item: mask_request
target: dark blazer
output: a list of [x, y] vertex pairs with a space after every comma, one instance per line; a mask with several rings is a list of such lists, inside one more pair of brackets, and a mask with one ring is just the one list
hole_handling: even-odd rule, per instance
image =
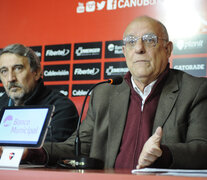
[[[78, 113], [76, 108], [73, 102], [58, 91], [51, 89], [46, 86], [44, 86], [43, 81], [44, 80], [40, 79], [34, 91], [31, 95], [24, 103], [24, 105], [53, 105], [55, 106], [55, 110], [50, 124], [52, 130], [48, 130], [45, 141], [61, 142], [65, 141], [68, 137], [70, 137], [72, 133], [76, 130], [78, 118]], [[8, 97], [6, 93], [4, 93], [4, 94], [0, 99], [0, 109], [3, 107], [8, 106], [9, 97]]]
[[[158, 126], [163, 126], [163, 136], [161, 142], [161, 144], [168, 146], [173, 158], [173, 162], [170, 168], [207, 168], [207, 80], [204, 78], [199, 78], [191, 76], [181, 71], [173, 70], [171, 69], [162, 91], [155, 116], [152, 134]], [[113, 168], [120, 147], [121, 141], [125, 126], [128, 108], [130, 92], [129, 87], [124, 80], [121, 85], [110, 85], [106, 84], [98, 86], [91, 95], [89, 107], [86, 118], [81, 125], [80, 132], [81, 143], [82, 149], [82, 153], [94, 158], [101, 159], [105, 162], [105, 168]], [[51, 148], [50, 144], [44, 146], [50, 161], [55, 161], [59, 158], [66, 157], [70, 157], [74, 155], [74, 135], [63, 143], [53, 144], [53, 152], [51, 156], [50, 148]]]

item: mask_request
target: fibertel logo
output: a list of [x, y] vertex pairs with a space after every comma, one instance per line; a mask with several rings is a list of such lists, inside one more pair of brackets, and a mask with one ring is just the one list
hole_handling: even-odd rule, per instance
[[88, 1], [84, 4], [83, 2], [78, 2], [78, 5], [76, 11], [78, 13], [90, 12], [94, 12], [95, 10], [99, 11], [104, 9], [106, 6], [106, 10], [114, 10], [122, 8], [127, 8], [139, 6], [138, 7], [144, 6], [148, 6], [157, 4], [159, 0], [106, 0], [104, 1], [97, 2], [93, 1]]

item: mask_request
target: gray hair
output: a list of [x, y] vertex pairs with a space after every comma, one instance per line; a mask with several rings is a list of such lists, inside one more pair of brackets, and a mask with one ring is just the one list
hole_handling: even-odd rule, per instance
[[40, 60], [36, 54], [32, 49], [21, 44], [13, 44], [9, 45], [0, 51], [0, 57], [3, 54], [8, 53], [15, 54], [20, 56], [27, 57], [29, 63], [31, 68], [32, 72], [37, 72], [40, 68], [41, 70], [40, 61]]

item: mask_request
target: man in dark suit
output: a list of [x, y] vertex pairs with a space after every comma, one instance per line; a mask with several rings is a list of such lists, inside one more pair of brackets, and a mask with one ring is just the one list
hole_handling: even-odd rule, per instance
[[[170, 69], [168, 61], [173, 48], [172, 42], [168, 38], [168, 34], [166, 29], [162, 23], [150, 17], [143, 16], [135, 19], [128, 25], [124, 33], [124, 43], [123, 50], [129, 71], [125, 76], [122, 84], [115, 86], [111, 86], [106, 84], [96, 87], [91, 96], [87, 115], [80, 128], [81, 152], [84, 155], [103, 160], [105, 163], [105, 168], [128, 169], [151, 167], [174, 168], [207, 168], [207, 131], [207, 80], [204, 78], [197, 78], [181, 71]], [[70, 157], [74, 156], [74, 139], [76, 135], [74, 132], [73, 136], [63, 143], [54, 143], [52, 153], [50, 148], [50, 144], [44, 145], [44, 150], [47, 155], [47, 159], [51, 162], [56, 162], [58, 158]]]
[[39, 59], [31, 48], [25, 46], [21, 44], [11, 44], [4, 48], [0, 53], [0, 78], [5, 90], [5, 92], [1, 98], [0, 96], [0, 108], [7, 106], [16, 106], [39, 105], [54, 105], [55, 109], [54, 114], [51, 121], [51, 130], [47, 133], [46, 137], [46, 141], [61, 142], [66, 140], [75, 130], [77, 125], [78, 117], [78, 113], [74, 103], [58, 91], [49, 88], [45, 86], [42, 77], [41, 79], [42, 71]]

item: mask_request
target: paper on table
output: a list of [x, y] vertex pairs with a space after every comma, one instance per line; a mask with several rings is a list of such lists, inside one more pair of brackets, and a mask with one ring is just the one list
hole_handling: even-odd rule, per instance
[[142, 173], [149, 174], [153, 174], [151, 173], [162, 175], [180, 176], [184, 176], [199, 177], [207, 177], [207, 170], [201, 169], [197, 170], [191, 169], [168, 169], [152, 168], [144, 168], [142, 169], [135, 169], [131, 171], [133, 175], [134, 174], [144, 174]]

